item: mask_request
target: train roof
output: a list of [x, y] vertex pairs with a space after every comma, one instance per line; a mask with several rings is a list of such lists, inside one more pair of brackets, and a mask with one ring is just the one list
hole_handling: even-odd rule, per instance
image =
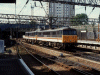
[[25, 32], [27, 33], [38, 32], [44, 32], [55, 31], [64, 30], [68, 29], [72, 29], [74, 28], [67, 27], [63, 27], [61, 28], [53, 29], [45, 30], [37, 31]]

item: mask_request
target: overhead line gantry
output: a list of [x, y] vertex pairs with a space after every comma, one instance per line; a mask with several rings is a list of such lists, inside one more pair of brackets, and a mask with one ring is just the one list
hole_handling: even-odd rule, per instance
[[100, 7], [100, 1], [98, 0], [65, 0], [67, 1], [63, 0], [64, 1], [56, 0], [31, 0], [34, 1], [39, 1], [48, 2], [57, 3], [66, 4], [75, 5], [88, 6], [96, 7]]

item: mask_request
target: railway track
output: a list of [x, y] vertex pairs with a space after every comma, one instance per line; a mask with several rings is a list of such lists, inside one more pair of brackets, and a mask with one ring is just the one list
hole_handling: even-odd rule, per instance
[[[23, 60], [25, 60], [26, 63], [28, 62], [29, 65], [32, 61], [31, 60], [26, 60], [27, 58], [30, 59], [31, 58], [33, 60], [34, 59], [37, 64], [34, 64], [34, 65], [37, 65], [38, 64], [38, 65], [41, 65], [41, 66], [43, 69], [42, 70], [46, 72], [40, 72], [39, 70], [38, 73], [33, 71], [37, 75], [39, 74], [39, 75], [61, 75], [55, 71], [53, 70], [40, 60], [38, 59], [41, 58], [40, 56], [36, 56], [36, 55], [35, 56], [26, 49], [22, 44], [23, 48], [25, 48], [25, 51], [26, 53], [25, 54], [29, 54], [26, 56], [21, 55], [19, 51], [19, 57], [22, 58]], [[35, 71], [37, 71], [35, 70]], [[29, 61], [29, 62], [28, 61]], [[34, 62], [34, 61], [33, 61]], [[39, 72], [40, 72], [40, 73]]]
[[[60, 50], [56, 48], [56, 50], [62, 52], [72, 54], [72, 55], [84, 58], [92, 60], [99, 62], [100, 60], [100, 54], [99, 56], [100, 52], [99, 50], [88, 49], [84, 48], [75, 47], [75, 49], [71, 48], [68, 50], [61, 50], [60, 48]], [[49, 47], [50, 49], [54, 49], [55, 48]], [[47, 46], [43, 46], [43, 47], [48, 48]], [[91, 52], [91, 54], [89, 53], [87, 52]]]
[[[81, 48], [77, 48], [75, 49], [70, 49], [72, 50], [68, 53], [75, 55], [73, 56], [77, 56], [88, 59], [95, 61], [100, 62], [100, 54], [96, 52], [96, 53], [91, 51], [90, 53], [90, 49], [87, 49], [83, 48], [85, 49]], [[66, 52], [67, 52], [67, 51], [66, 50]], [[98, 50], [98, 52], [99, 52], [99, 51]]]
[[[47, 56], [47, 57], [42, 55], [38, 55], [40, 56], [47, 59], [51, 60], [57, 63], [59, 62], [59, 64], [65, 66], [66, 65], [70, 66], [74, 66], [83, 67], [84, 66], [86, 70], [87, 66], [86, 66], [82, 64], [77, 63], [67, 60], [65, 60], [59, 57], [55, 57], [53, 56], [51, 57]], [[92, 69], [92, 72], [84, 71], [76, 69], [78, 68], [73, 68], [74, 71], [76, 71], [81, 74], [86, 75], [93, 75], [97, 73], [100, 73], [94, 69]], [[34, 51], [33, 49], [31, 53]], [[92, 68], [87, 68], [90, 69]], [[30, 49], [29, 47], [28, 49]], [[39, 53], [38, 52], [38, 54], [39, 54]], [[41, 53], [40, 52], [40, 54], [41, 54]], [[70, 64], [69, 65], [69, 63], [70, 63]]]

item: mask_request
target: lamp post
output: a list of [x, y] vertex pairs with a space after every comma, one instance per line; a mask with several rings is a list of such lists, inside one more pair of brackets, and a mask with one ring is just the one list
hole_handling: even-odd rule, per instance
[[99, 22], [98, 24], [98, 43], [99, 41]]

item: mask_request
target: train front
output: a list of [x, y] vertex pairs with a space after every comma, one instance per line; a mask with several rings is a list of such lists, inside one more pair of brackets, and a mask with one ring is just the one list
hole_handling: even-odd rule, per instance
[[77, 31], [74, 29], [65, 29], [67, 30], [63, 30], [62, 41], [65, 45], [66, 46], [76, 46], [77, 44]]

